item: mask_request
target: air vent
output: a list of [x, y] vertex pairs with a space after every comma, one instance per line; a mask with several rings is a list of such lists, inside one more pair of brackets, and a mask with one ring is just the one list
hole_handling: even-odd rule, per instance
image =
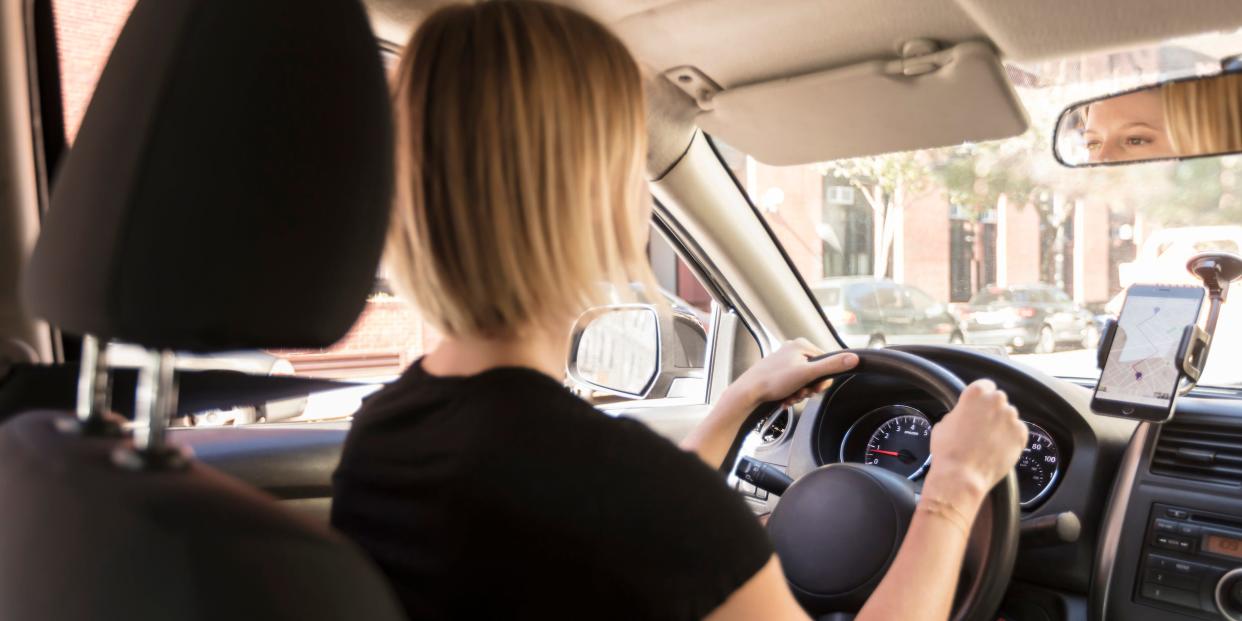
[[1242, 484], [1242, 424], [1213, 422], [1200, 419], [1176, 419], [1162, 426], [1151, 465], [1151, 473], [1236, 486]]

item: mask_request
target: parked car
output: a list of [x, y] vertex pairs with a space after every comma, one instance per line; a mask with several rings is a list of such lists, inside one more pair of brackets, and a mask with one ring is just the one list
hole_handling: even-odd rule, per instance
[[813, 294], [842, 339], [851, 347], [882, 347], [888, 344], [919, 344], [940, 343], [959, 344], [964, 342], [963, 332], [957, 319], [949, 311], [947, 307], [919, 289], [889, 280], [863, 277], [829, 278], [812, 287]]
[[1007, 287], [989, 286], [981, 289], [971, 298], [962, 315], [967, 343], [974, 345], [1000, 345], [1020, 352], [1051, 353], [1060, 345], [1069, 343], [1088, 349], [1097, 345], [1099, 330], [1094, 314], [1075, 302], [1063, 291], [1051, 285], [1033, 284]]

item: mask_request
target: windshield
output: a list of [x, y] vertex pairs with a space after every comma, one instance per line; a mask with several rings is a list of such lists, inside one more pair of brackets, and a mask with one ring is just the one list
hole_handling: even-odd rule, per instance
[[[860, 277], [918, 286], [933, 303], [867, 289], [867, 311], [826, 313], [847, 345], [855, 347], [913, 343], [962, 343], [995, 349], [1059, 377], [1097, 378], [1095, 349], [1102, 321], [1119, 313], [1127, 286], [1138, 283], [1198, 284], [1184, 269], [1188, 257], [1207, 249], [1237, 250], [1242, 244], [1242, 159], [1235, 156], [1080, 170], [1062, 168], [1051, 155], [1051, 133], [1060, 110], [1080, 100], [1165, 79], [1219, 72], [1222, 59], [1242, 52], [1242, 32], [1191, 37], [1113, 53], [1005, 65], [1030, 118], [1031, 130], [1006, 140], [787, 167], [768, 166], [718, 141], [717, 147], [814, 291], [826, 280]], [[1226, 303], [1202, 385], [1242, 386], [1242, 301]]]

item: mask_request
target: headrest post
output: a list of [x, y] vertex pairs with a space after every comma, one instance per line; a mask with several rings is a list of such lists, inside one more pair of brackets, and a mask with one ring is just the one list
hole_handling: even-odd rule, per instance
[[135, 399], [136, 426], [134, 436], [134, 446], [138, 451], [160, 451], [165, 445], [167, 426], [176, 410], [175, 353], [166, 350], [148, 352], [149, 358], [139, 370]]
[[136, 470], [164, 470], [183, 467], [188, 461], [185, 452], [167, 444], [167, 428], [177, 409], [176, 356], [172, 350], [147, 350], [147, 358], [139, 370], [135, 398], [135, 423], [132, 448], [126, 447], [117, 450], [113, 455], [114, 462], [123, 467]]
[[99, 338], [89, 334], [83, 335], [76, 405], [76, 411], [79, 431], [87, 435], [120, 435], [121, 431], [118, 425], [108, 420], [106, 414], [110, 411], [111, 376], [108, 365], [106, 343], [101, 343]]

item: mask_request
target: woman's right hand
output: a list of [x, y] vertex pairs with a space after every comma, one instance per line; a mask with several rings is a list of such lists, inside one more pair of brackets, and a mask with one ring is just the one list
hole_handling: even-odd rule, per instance
[[983, 379], [973, 382], [962, 392], [956, 405], [931, 431], [932, 464], [923, 489], [923, 495], [951, 504], [965, 515], [973, 516], [985, 495], [1015, 466], [1028, 437], [1028, 428], [1018, 417], [1017, 411], [1008, 401], [1007, 395], [990, 380]]

